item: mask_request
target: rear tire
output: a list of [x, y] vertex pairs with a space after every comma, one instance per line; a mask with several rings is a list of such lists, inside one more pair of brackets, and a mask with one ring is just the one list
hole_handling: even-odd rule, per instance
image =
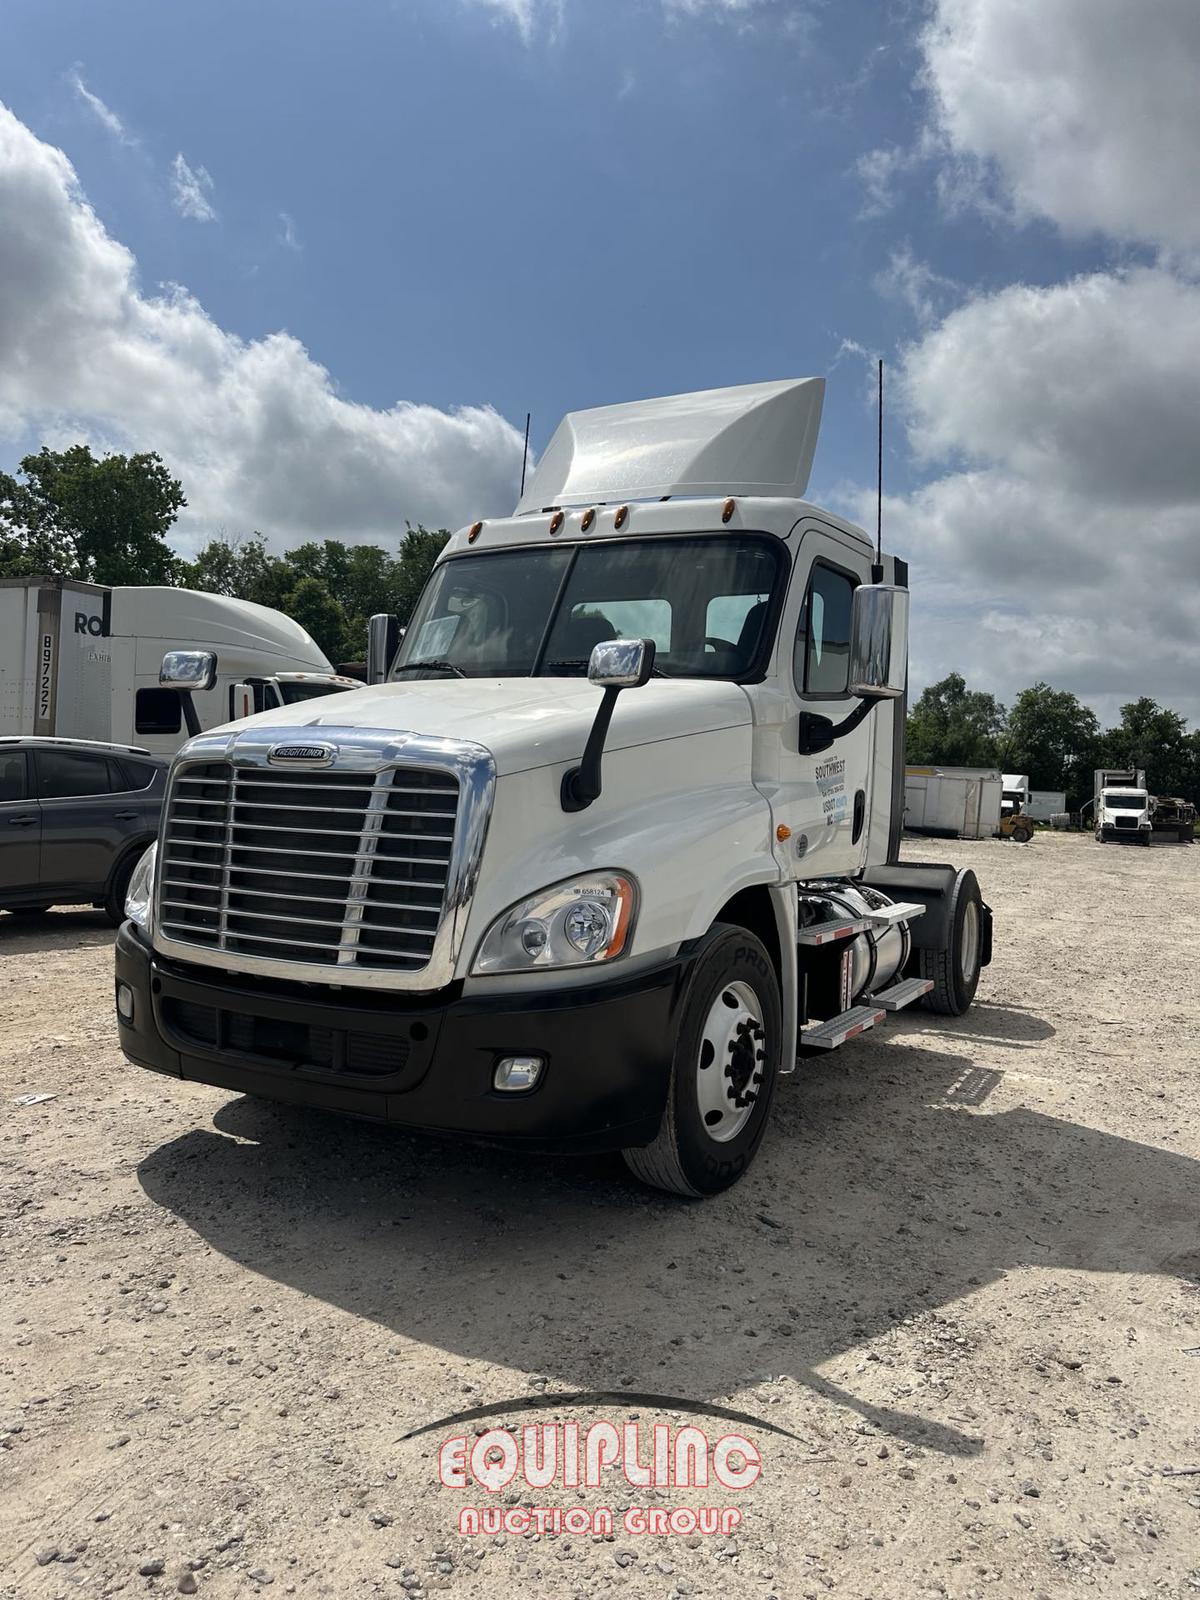
[[1031, 829], [1020, 827], [1015, 827], [1012, 832], [1012, 837], [1016, 842], [1024, 844], [1030, 842], [1034, 834]]
[[698, 959], [679, 1018], [665, 1109], [657, 1136], [651, 1144], [621, 1152], [632, 1174], [651, 1187], [691, 1198], [715, 1195], [735, 1183], [750, 1166], [765, 1131], [777, 1075], [782, 1026], [778, 979], [768, 953], [759, 939], [743, 928], [717, 924], [710, 930], [708, 947]]
[[958, 874], [951, 896], [947, 944], [937, 949], [918, 949], [919, 975], [934, 982], [934, 987], [922, 1000], [923, 1007], [936, 1013], [956, 1016], [965, 1013], [973, 1001], [979, 981], [983, 948], [984, 914], [981, 894], [974, 873], [967, 868]]
[[103, 909], [112, 926], [119, 927], [125, 919], [125, 898], [134, 869], [140, 856], [140, 852], [136, 852], [119, 864], [110, 881], [103, 903]]

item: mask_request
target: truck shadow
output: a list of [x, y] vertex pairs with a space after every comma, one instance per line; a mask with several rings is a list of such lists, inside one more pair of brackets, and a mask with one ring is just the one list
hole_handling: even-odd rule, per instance
[[0, 954], [36, 953], [112, 944], [116, 936], [116, 931], [103, 911], [82, 906], [55, 908], [40, 916], [23, 916], [0, 911]]
[[[942, 1374], [970, 1355], [970, 1315], [955, 1325], [955, 1303], [1021, 1265], [1117, 1272], [1176, 1272], [1193, 1247], [1200, 1162], [1024, 1109], [978, 1111], [1002, 1076], [955, 1055], [924, 1049], [913, 1039], [852, 1047], [782, 1085], [771, 1130], [752, 1175], [727, 1195], [699, 1206], [638, 1189], [614, 1159], [518, 1157], [246, 1099], [228, 1101], [213, 1121], [157, 1148], [138, 1168], [144, 1192], [219, 1252], [248, 1269], [462, 1359], [492, 1363], [547, 1379], [549, 1388], [640, 1392], [712, 1401], [770, 1375], [787, 1375], [887, 1432], [950, 1455], [976, 1455], [983, 1447], [962, 1407], [930, 1387], [911, 1403], [922, 1415], [859, 1397], [855, 1386], [879, 1393], [886, 1367], [865, 1378], [827, 1377], [815, 1369], [925, 1312], [931, 1363]], [[461, 1373], [449, 1369], [445, 1411], [462, 1404]]]

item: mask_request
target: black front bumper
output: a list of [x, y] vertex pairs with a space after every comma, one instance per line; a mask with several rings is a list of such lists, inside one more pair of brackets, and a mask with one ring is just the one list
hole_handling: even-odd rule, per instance
[[[432, 998], [244, 978], [167, 960], [151, 952], [131, 923], [124, 924], [116, 944], [116, 981], [133, 991], [133, 1021], [118, 1016], [120, 1043], [129, 1060], [148, 1069], [230, 1090], [418, 1128], [541, 1149], [607, 1150], [648, 1143], [657, 1132], [665, 1103], [677, 1014], [693, 967], [689, 954], [648, 971], [579, 988], [464, 999], [459, 985]], [[538, 1087], [525, 1094], [500, 1093], [492, 1086], [496, 1064], [508, 1055], [540, 1055], [546, 1063]]]

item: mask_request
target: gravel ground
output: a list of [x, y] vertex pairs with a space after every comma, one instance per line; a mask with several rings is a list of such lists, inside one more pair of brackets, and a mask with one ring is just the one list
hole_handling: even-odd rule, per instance
[[[518, 1160], [163, 1080], [124, 1064], [111, 1021], [111, 933], [92, 911], [58, 911], [34, 926], [0, 916], [0, 1250], [0, 1594], [28, 1597], [141, 1593], [503, 1596], [793, 1597], [1192, 1596], [1200, 1587], [1200, 1475], [1170, 1475], [1200, 1465], [1200, 991], [1200, 849], [1099, 847], [1087, 837], [1040, 835], [1033, 844], [909, 842], [907, 856], [971, 864], [997, 914], [996, 955], [972, 1012], [958, 1021], [911, 1013], [785, 1081], [758, 1165], [731, 1194], [698, 1206], [639, 1191], [615, 1160]], [[540, 1505], [736, 1505], [744, 1519], [732, 1537], [632, 1536], [547, 1536], [459, 1535], [458, 1508], [489, 1496], [439, 1484], [436, 1452], [450, 1425], [406, 1442], [409, 1431], [474, 1405], [563, 1390], [676, 1396], [738, 1409], [785, 1431], [754, 1433], [764, 1470], [750, 1490], [505, 1490]], [[732, 1425], [617, 1399], [548, 1416]], [[15, 1097], [41, 1091], [56, 1098], [22, 1108]]]

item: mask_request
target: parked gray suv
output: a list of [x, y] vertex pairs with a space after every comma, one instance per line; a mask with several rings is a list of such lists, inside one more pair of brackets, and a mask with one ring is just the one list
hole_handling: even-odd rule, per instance
[[125, 892], [135, 864], [156, 835], [169, 762], [137, 747], [68, 739], [0, 736], [0, 909], [23, 915], [37, 914], [56, 904], [90, 903], [104, 909], [114, 926], [123, 921]]

